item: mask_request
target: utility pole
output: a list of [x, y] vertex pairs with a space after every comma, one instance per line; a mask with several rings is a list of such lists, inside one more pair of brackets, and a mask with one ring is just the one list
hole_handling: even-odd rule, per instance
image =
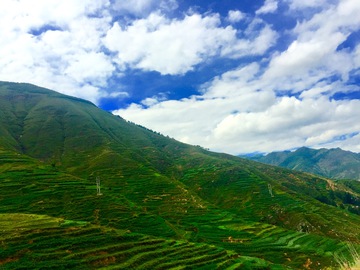
[[100, 179], [97, 175], [96, 180], [97, 189], [97, 193], [98, 197], [100, 195], [102, 195], [100, 187]]
[[271, 184], [268, 184], [268, 189], [271, 196], [272, 197], [274, 197], [272, 190], [272, 188]]

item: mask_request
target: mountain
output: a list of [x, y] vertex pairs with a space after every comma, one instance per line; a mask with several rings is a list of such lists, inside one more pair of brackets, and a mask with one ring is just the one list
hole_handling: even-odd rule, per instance
[[273, 152], [266, 155], [256, 155], [248, 158], [260, 162], [268, 164], [296, 170], [306, 172], [317, 174], [326, 177], [334, 179], [351, 179], [360, 180], [360, 154], [342, 150], [341, 148], [331, 149], [319, 149], [319, 150], [302, 147], [293, 152], [288, 151], [280, 152]]
[[199, 147], [181, 143], [101, 110], [89, 102], [28, 84], [0, 82], [0, 269], [237, 269], [338, 269], [343, 261], [353, 262], [352, 253], [360, 248], [360, 182], [354, 181], [335, 182], [325, 178], [259, 163], [225, 154], [213, 153]]

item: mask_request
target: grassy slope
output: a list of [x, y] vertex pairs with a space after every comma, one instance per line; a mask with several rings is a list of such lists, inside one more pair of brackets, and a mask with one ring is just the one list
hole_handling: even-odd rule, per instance
[[[345, 202], [355, 207], [360, 191], [348, 185], [335, 184], [329, 180], [272, 167], [226, 155], [210, 153], [199, 148], [182, 144], [126, 122], [122, 119], [99, 110], [90, 103], [67, 97], [32, 86], [19, 84], [0, 84], [0, 106], [5, 113], [0, 116], [1, 126], [0, 154], [1, 212], [10, 215], [17, 213], [45, 215], [95, 226], [99, 230], [126, 231], [132, 238], [132, 234], [165, 241], [160, 253], [138, 249], [121, 257], [104, 255], [104, 265], [113, 265], [139, 259], [144, 267], [165, 264], [163, 268], [209, 263], [213, 257], [213, 267], [223, 268], [245, 264], [281, 269], [287, 267], [304, 268], [308, 263], [335, 266], [334, 254], [345, 252], [345, 241], [359, 242], [359, 216], [340, 209], [341, 194], [351, 194], [354, 200]], [[7, 252], [0, 260], [0, 264], [11, 269], [14, 263], [27, 261], [34, 262], [47, 248], [34, 246], [32, 241], [21, 235], [16, 243], [3, 238]], [[186, 243], [205, 251], [197, 253], [187, 249], [185, 261], [169, 243]], [[58, 255], [41, 258], [51, 264], [66, 257], [59, 243]], [[81, 256], [75, 256], [74, 266], [96, 267]], [[103, 196], [96, 196], [95, 176], [101, 176]], [[77, 252], [93, 241], [92, 236], [85, 233], [85, 237]], [[105, 254], [113, 254], [105, 246], [116, 241], [106, 233], [100, 237], [112, 239], [103, 247]], [[46, 229], [44, 239], [38, 236], [39, 241], [50, 241], [54, 236]], [[19, 245], [31, 252], [18, 255]], [[81, 231], [83, 226], [74, 225], [76, 229]], [[269, 183], [272, 189], [273, 197], [269, 194]], [[329, 190], [336, 194], [331, 198]]]
[[283, 167], [316, 174], [335, 179], [351, 179], [360, 180], [360, 154], [350, 152], [339, 149], [321, 149], [317, 150], [304, 147], [292, 152], [288, 151], [271, 153], [265, 156], [255, 156], [250, 158], [264, 163]]

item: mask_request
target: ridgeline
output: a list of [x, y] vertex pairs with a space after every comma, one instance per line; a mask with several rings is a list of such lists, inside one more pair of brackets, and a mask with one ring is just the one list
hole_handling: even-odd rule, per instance
[[[198, 147], [181, 143], [101, 110], [89, 102], [28, 84], [0, 82], [0, 269], [237, 269], [339, 269], [339, 263], [352, 260], [350, 246], [358, 250], [360, 241], [360, 182], [335, 182], [325, 178], [268, 165], [224, 154], [213, 153]], [[96, 178], [100, 182], [101, 196], [98, 191]]]

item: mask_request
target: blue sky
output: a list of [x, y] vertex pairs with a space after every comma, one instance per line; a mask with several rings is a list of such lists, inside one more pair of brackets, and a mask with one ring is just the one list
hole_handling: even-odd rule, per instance
[[119, 115], [128, 120], [142, 125], [184, 142], [202, 146], [215, 151], [239, 154], [288, 150], [305, 146], [317, 148], [324, 147], [338, 147], [360, 153], [360, 88], [360, 5], [358, 0], [224, 0], [220, 1], [196, 0], [2, 0], [0, 4], [0, 29], [1, 37], [0, 80], [32, 83], [67, 94], [87, 99], [104, 109]]

